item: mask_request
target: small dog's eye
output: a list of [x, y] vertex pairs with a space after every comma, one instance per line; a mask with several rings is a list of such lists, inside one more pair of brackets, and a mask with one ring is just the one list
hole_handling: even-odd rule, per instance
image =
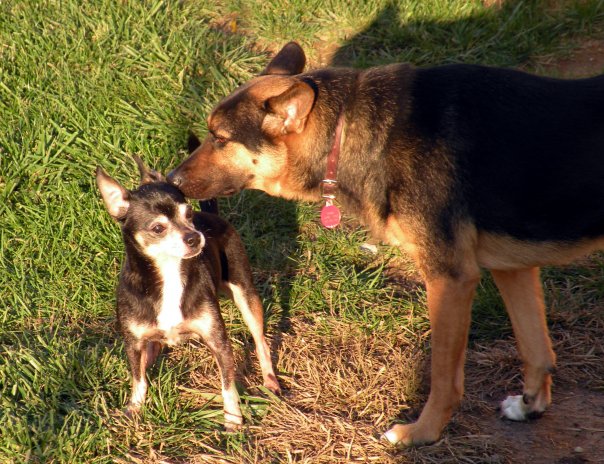
[[191, 207], [189, 206], [188, 206], [185, 213], [185, 216], [187, 220], [191, 220], [193, 216], [193, 211]]
[[166, 229], [165, 226], [164, 226], [160, 224], [156, 224], [150, 229], [156, 234], [160, 234]]

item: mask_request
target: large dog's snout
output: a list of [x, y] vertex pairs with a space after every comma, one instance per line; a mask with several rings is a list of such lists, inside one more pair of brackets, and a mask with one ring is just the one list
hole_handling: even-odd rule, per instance
[[178, 168], [177, 168], [173, 170], [167, 175], [167, 178], [168, 182], [169, 182], [177, 187], [181, 186], [183, 182], [183, 178], [182, 177], [178, 172]]

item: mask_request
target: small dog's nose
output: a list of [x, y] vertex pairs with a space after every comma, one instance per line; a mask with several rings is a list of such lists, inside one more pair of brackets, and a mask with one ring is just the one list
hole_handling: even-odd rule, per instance
[[182, 184], [182, 177], [177, 174], [176, 173], [176, 169], [170, 172], [167, 176], [167, 181], [178, 187]]
[[185, 243], [192, 248], [194, 248], [200, 245], [201, 241], [201, 237], [199, 233], [197, 232], [191, 232], [186, 234], [185, 233], [184, 239]]

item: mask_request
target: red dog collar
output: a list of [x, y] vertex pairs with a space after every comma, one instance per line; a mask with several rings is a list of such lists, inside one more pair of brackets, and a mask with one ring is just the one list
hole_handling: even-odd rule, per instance
[[327, 159], [326, 177], [322, 180], [322, 197], [326, 200], [321, 212], [321, 222], [324, 227], [329, 228], [335, 228], [340, 224], [341, 218], [341, 214], [339, 208], [333, 204], [336, 197], [337, 185], [337, 171], [339, 156], [341, 145], [341, 137], [344, 118], [342, 113], [339, 118], [335, 131], [333, 143]]

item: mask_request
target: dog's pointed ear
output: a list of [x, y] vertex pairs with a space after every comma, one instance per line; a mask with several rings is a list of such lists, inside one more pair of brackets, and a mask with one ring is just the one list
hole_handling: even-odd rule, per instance
[[130, 204], [128, 191], [115, 180], [106, 174], [99, 165], [96, 170], [96, 181], [106, 207], [111, 216], [118, 221], [123, 219], [127, 214]]
[[141, 185], [154, 182], [164, 182], [165, 180], [164, 176], [160, 173], [154, 170], [147, 168], [141, 158], [136, 155], [132, 155], [132, 156], [138, 167], [140, 175], [140, 183]]
[[316, 97], [314, 89], [306, 83], [301, 81], [297, 81], [285, 91], [279, 95], [267, 99], [265, 103], [265, 108], [269, 115], [277, 115], [277, 121], [272, 121], [271, 125], [277, 127], [277, 132], [281, 134], [296, 133], [300, 133], [304, 130], [308, 116], [312, 110]]
[[304, 69], [306, 61], [306, 58], [303, 50], [299, 44], [293, 41], [286, 44], [270, 62], [260, 75], [293, 75], [301, 73]]
[[189, 154], [192, 154], [201, 144], [201, 142], [197, 136], [192, 132], [190, 132], [188, 137], [187, 144], [187, 149]]

